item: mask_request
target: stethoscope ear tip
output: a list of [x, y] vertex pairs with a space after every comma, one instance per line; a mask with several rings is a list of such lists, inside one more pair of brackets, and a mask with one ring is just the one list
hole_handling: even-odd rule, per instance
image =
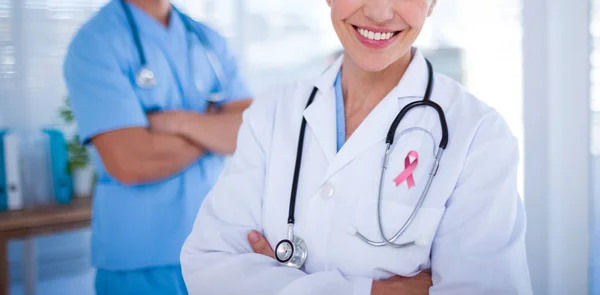
[[429, 240], [423, 237], [420, 238], [414, 241], [415, 245], [420, 246], [427, 246], [429, 244]]

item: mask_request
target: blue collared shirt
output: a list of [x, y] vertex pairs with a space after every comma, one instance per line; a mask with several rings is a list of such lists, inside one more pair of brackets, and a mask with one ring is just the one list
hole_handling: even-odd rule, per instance
[[335, 94], [336, 98], [336, 122], [337, 144], [337, 152], [341, 149], [345, 142], [346, 136], [345, 120], [344, 101], [342, 86], [342, 73], [341, 68], [338, 74], [334, 83]]
[[[205, 112], [207, 107], [208, 89], [217, 87], [218, 80], [204, 52], [204, 48], [195, 34], [188, 33], [178, 14], [172, 9], [168, 28], [161, 24], [135, 6], [128, 4], [138, 28], [148, 66], [156, 76], [157, 85], [150, 89], [139, 88], [135, 83], [135, 75], [141, 67], [140, 59], [129, 24], [119, 0], [112, 0], [81, 28], [70, 45], [64, 67], [64, 72], [73, 111], [77, 120], [80, 137], [85, 144], [93, 137], [102, 133], [130, 127], [149, 127], [146, 112], [153, 111], [185, 110], [201, 113]], [[97, 268], [119, 270], [178, 264], [181, 246], [191, 230], [195, 217], [206, 194], [211, 189], [222, 169], [224, 159], [221, 155], [206, 154], [181, 172], [156, 183], [128, 186], [120, 183], [107, 173], [98, 154], [93, 150], [93, 157], [97, 170], [98, 179], [94, 194], [92, 229], [92, 262]], [[205, 25], [193, 21], [192, 26], [204, 33], [221, 63], [227, 80], [224, 103], [251, 97], [248, 88], [241, 77], [234, 59], [223, 37]], [[195, 88], [194, 77], [201, 77], [206, 87], [200, 91]]]

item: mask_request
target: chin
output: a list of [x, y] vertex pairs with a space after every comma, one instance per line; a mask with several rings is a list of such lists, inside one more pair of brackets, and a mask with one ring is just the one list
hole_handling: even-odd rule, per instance
[[357, 67], [367, 72], [378, 72], [382, 71], [386, 69], [395, 62], [402, 58], [399, 56], [393, 56], [390, 54], [385, 54], [381, 53], [376, 55], [370, 54], [359, 53], [350, 56], [350, 57]]

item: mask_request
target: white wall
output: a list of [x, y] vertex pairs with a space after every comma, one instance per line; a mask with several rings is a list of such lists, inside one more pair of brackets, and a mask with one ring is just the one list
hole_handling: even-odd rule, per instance
[[589, 1], [542, 0], [525, 0], [523, 14], [524, 36], [524, 108], [525, 130], [525, 199], [529, 225], [527, 238], [529, 261], [535, 294], [550, 295], [580, 295], [589, 294], [589, 256], [590, 163], [590, 108], [590, 74]]

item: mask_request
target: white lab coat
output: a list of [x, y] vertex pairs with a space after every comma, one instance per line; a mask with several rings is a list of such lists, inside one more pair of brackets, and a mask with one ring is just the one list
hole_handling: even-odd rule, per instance
[[[402, 107], [413, 101], [422, 99], [427, 83], [427, 69], [424, 57], [417, 51], [406, 73], [399, 83], [368, 116], [337, 154], [334, 81], [341, 66], [341, 58], [314, 81], [299, 82], [270, 93], [269, 97], [258, 99], [245, 114], [238, 138], [237, 150], [215, 186], [202, 205], [193, 229], [182, 249], [181, 260], [184, 278], [190, 294], [320, 294], [370, 294], [372, 281], [388, 278], [393, 275], [411, 276], [431, 267], [433, 284], [429, 294], [532, 294], [525, 251], [525, 213], [517, 188], [518, 144], [500, 115], [465, 91], [462, 87], [445, 76], [436, 74], [432, 97], [444, 110], [449, 127], [449, 142], [430, 190], [417, 217], [398, 242], [426, 240], [428, 244], [401, 249], [369, 246], [351, 234], [354, 228], [373, 240], [380, 240], [377, 224], [377, 195], [386, 134], [391, 123]], [[426, 128], [435, 138], [436, 149], [442, 135], [437, 114], [432, 108], [418, 108], [409, 112], [398, 128], [395, 147], [383, 185], [383, 229], [389, 238], [400, 228], [412, 211], [426, 182], [433, 160], [434, 144], [430, 136], [423, 132], [413, 132], [400, 136], [403, 130], [416, 126]], [[308, 248], [308, 257], [303, 270], [280, 266], [275, 260], [253, 252], [247, 241], [247, 233], [254, 228], [263, 233], [273, 248], [287, 235], [287, 214], [302, 115], [306, 118], [307, 124], [297, 201], [295, 233], [304, 239]], [[416, 186], [409, 189], [405, 181], [397, 187], [393, 180], [404, 168], [404, 159], [411, 149], [419, 153], [417, 169], [412, 173]], [[312, 105], [305, 109], [309, 95], [315, 85], [319, 90]]]

